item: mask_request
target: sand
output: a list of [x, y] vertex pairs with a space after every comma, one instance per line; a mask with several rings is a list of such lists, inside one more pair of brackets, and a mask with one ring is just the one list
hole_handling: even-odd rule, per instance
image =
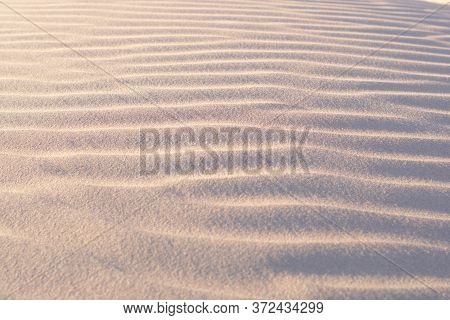
[[[6, 0], [0, 4], [0, 297], [11, 299], [243, 299], [449, 298], [450, 287], [450, 8], [434, 3], [410, 0], [322, 1], [212, 1], [53, 1], [49, 0], [27, 1]], [[139, 129], [146, 128], [225, 126], [268, 126], [311, 128], [303, 150], [310, 172], [284, 173], [273, 177], [237, 172], [233, 174], [139, 176]]]

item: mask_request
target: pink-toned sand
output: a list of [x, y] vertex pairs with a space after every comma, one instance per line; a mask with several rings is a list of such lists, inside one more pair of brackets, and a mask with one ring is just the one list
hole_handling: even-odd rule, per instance
[[[450, 292], [450, 8], [434, 3], [410, 0], [318, 1], [227, 1], [134, 1], [4, 0], [0, 7], [0, 298], [78, 299], [237, 298], [442, 298]], [[274, 127], [311, 127], [304, 151], [311, 172], [285, 173], [276, 177], [277, 184], [260, 174], [169, 175], [139, 177], [139, 128], [226, 126], [266, 127], [269, 122]]]

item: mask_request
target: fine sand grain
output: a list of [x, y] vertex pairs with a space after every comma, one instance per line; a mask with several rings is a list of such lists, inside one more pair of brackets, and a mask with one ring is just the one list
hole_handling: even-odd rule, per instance
[[[450, 298], [450, 8], [438, 3], [410, 0], [319, 1], [263, 0], [166, 0], [132, 1], [5, 0], [0, 6], [0, 297], [15, 299], [82, 299], [273, 298], [283, 299], [346, 298]], [[285, 172], [271, 181], [265, 175], [219, 172], [212, 175], [177, 175], [139, 176], [139, 128], [234, 126], [311, 128], [304, 150], [310, 174]]]

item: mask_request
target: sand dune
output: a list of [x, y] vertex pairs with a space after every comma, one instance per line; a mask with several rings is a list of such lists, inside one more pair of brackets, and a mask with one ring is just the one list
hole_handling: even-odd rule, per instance
[[[235, 298], [321, 299], [328, 298], [450, 298], [450, 6], [417, 0], [275, 1], [238, 0], [94, 1], [6, 0], [0, 3], [0, 282], [0, 298], [82, 299]], [[232, 175], [223, 170], [210, 174], [140, 176], [140, 129], [192, 128], [196, 133], [205, 127], [251, 126], [261, 128], [310, 128], [304, 151], [310, 173], [250, 174], [237, 169]], [[221, 160], [227, 156], [227, 145], [214, 146]], [[278, 154], [286, 151], [289, 146], [280, 144], [273, 151]], [[245, 156], [243, 145], [237, 145], [236, 155]], [[203, 152], [197, 145], [182, 151]]]

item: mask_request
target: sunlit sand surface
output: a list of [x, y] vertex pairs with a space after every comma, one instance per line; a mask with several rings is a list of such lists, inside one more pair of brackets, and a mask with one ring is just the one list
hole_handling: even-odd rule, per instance
[[[6, 0], [0, 7], [0, 297], [16, 299], [144, 299], [225, 298], [319, 299], [330, 298], [449, 298], [450, 285], [450, 8], [435, 3], [411, 0], [335, 1], [182, 1], [30, 1]], [[311, 128], [303, 151], [310, 171], [270, 176], [220, 171], [212, 175], [139, 176], [139, 128], [225, 126], [281, 127]]]

